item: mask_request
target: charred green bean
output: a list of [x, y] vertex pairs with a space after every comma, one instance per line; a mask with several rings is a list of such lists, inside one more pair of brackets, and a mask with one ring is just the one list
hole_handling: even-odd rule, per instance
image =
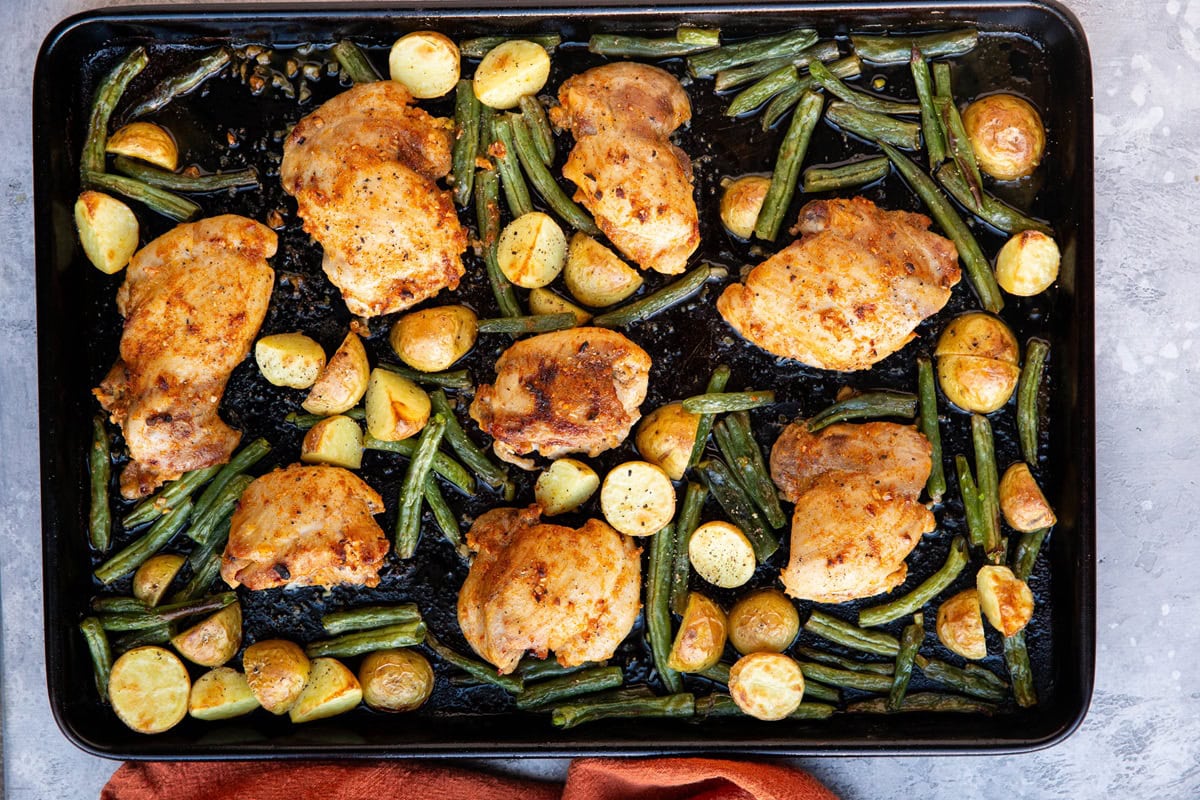
[[594, 317], [591, 325], [608, 328], [624, 327], [650, 318], [683, 302], [701, 289], [714, 272], [713, 268], [706, 264], [701, 264], [679, 279], [640, 299], [619, 308]]
[[887, 417], [896, 417], [912, 419], [917, 415], [918, 397], [910, 393], [888, 390], [880, 390], [858, 394], [837, 402], [817, 414], [805, 423], [809, 433], [815, 433], [830, 425], [852, 419], [871, 419]]
[[949, 552], [943, 566], [909, 593], [890, 602], [861, 610], [859, 614], [859, 626], [872, 627], [885, 624], [906, 615], [914, 613], [939, 594], [955, 580], [965, 567], [969, 559], [966, 542], [962, 536], [956, 536], [951, 543]]
[[758, 238], [773, 242], [778, 234], [795, 192], [802, 164], [814, 130], [820, 119], [825, 99], [817, 92], [807, 91], [801, 97], [780, 147], [768, 190], [762, 205], [755, 228], [755, 234]]
[[1038, 453], [1040, 416], [1039, 397], [1045, 366], [1049, 353], [1050, 343], [1040, 338], [1032, 338], [1026, 343], [1025, 362], [1020, 375], [1017, 395], [1017, 421], [1023, 459], [1035, 468], [1039, 462]]
[[891, 165], [886, 156], [876, 156], [837, 166], [813, 166], [803, 171], [803, 192], [810, 193], [844, 190], [869, 184], [882, 179], [890, 173]]

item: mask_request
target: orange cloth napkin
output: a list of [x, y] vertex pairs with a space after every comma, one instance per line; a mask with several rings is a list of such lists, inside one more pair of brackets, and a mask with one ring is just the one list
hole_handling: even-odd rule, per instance
[[101, 800], [361, 800], [575, 800], [838, 800], [836, 796], [807, 773], [780, 766], [704, 758], [615, 759], [587, 758], [572, 762], [565, 785], [492, 775], [430, 762], [404, 761], [366, 762], [128, 762], [118, 769], [102, 792]]

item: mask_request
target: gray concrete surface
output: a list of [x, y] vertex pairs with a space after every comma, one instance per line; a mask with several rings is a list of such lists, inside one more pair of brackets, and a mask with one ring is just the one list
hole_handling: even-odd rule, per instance
[[[1099, 644], [1096, 690], [1091, 712], [1081, 729], [1063, 745], [1036, 754], [1011, 757], [806, 759], [800, 762], [848, 799], [930, 798], [1194, 798], [1200, 796], [1200, 693], [1196, 681], [1200, 594], [1193, 570], [1200, 557], [1195, 498], [1200, 471], [1200, 428], [1195, 415], [1200, 389], [1200, 287], [1200, 229], [1200, 0], [1075, 0], [1070, 3], [1088, 32], [1094, 60], [1096, 95], [1098, 498], [1099, 536]], [[79, 752], [60, 735], [50, 715], [45, 691], [41, 637], [40, 556], [29, 110], [32, 67], [40, 41], [56, 21], [77, 11], [112, 4], [101, 0], [3, 0], [5, 45], [0, 51], [0, 125], [8, 138], [0, 166], [0, 390], [0, 579], [3, 621], [3, 783], [11, 798], [95, 798], [116, 765]], [[565, 762], [529, 761], [494, 765], [549, 777], [563, 774]]]

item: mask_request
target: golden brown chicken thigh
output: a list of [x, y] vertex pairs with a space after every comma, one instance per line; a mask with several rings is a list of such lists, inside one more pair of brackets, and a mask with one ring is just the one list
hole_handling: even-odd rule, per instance
[[914, 338], [915, 326], [944, 307], [961, 276], [954, 243], [927, 230], [931, 220], [921, 214], [881, 210], [868, 200], [860, 198], [811, 201], [801, 211], [797, 230], [803, 237], [753, 269], [742, 284], [729, 285], [716, 304], [723, 318], [749, 341], [775, 355], [787, 357], [818, 368], [842, 371], [864, 370], [902, 347]]
[[355, 86], [332, 99], [298, 122], [286, 140], [280, 176], [284, 189], [296, 198], [304, 227], [325, 249], [323, 267], [330, 280], [340, 289], [351, 313], [368, 317], [404, 310], [446, 288], [455, 289], [464, 270], [460, 259], [468, 241], [449, 194], [434, 182], [450, 172], [453, 126], [450, 120], [434, 117], [411, 105], [412, 97], [404, 85], [388, 80]]
[[275, 274], [265, 260], [276, 252], [276, 235], [266, 226], [241, 216], [225, 215], [178, 226], [138, 251], [129, 264], [125, 281], [117, 295], [117, 308], [125, 318], [118, 360], [94, 394], [123, 431], [131, 458], [120, 478], [121, 494], [129, 499], [147, 496], [159, 485], [192, 470], [226, 462], [242, 435], [221, 420], [217, 412], [230, 373], [247, 355], [267, 311]]
[[635, 624], [640, 604], [640, 548], [602, 521], [589, 520], [579, 529], [539, 522], [540, 509], [535, 505], [525, 509], [503, 508], [489, 511], [478, 518], [467, 535], [468, 545], [478, 553], [458, 596], [458, 620], [465, 638], [477, 653], [504, 674], [511, 673], [526, 650], [543, 659], [552, 650], [563, 667], [609, 659]]

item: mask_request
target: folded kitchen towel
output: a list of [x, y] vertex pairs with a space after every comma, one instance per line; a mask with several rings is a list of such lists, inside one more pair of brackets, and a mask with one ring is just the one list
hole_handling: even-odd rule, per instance
[[389, 800], [497, 800], [513, 798], [535, 800], [837, 800], [836, 796], [807, 773], [781, 766], [703, 758], [618, 759], [590, 758], [572, 762], [565, 785], [533, 781], [414, 761], [356, 762], [131, 762], [120, 766], [102, 792], [101, 800]]

